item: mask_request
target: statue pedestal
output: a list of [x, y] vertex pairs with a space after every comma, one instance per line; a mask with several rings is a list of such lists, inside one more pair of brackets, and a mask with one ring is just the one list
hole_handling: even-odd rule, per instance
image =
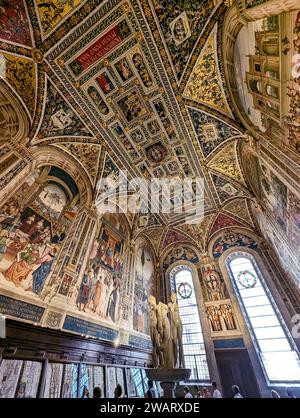
[[177, 382], [185, 381], [189, 379], [191, 374], [191, 369], [176, 368], [172, 369], [164, 368], [158, 368], [156, 369], [147, 369], [145, 370], [147, 378], [150, 380], [160, 382], [161, 385], [164, 391], [164, 398], [175, 398], [175, 386]]

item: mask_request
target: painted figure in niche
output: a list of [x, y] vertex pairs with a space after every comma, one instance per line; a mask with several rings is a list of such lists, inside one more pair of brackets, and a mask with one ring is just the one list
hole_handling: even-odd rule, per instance
[[213, 268], [208, 267], [203, 273], [203, 280], [206, 291], [207, 292], [208, 300], [213, 301], [217, 301], [223, 299], [224, 299], [228, 296], [226, 290], [223, 280], [220, 277], [219, 273], [215, 270], [211, 269]]
[[149, 88], [152, 87], [153, 83], [152, 79], [145, 65], [142, 55], [139, 53], [135, 53], [132, 58], [133, 63], [138, 72], [145, 87]]
[[73, 277], [67, 274], [64, 274], [63, 277], [63, 279], [59, 287], [59, 294], [63, 295], [64, 296], [68, 296], [70, 289], [71, 286], [73, 281]]
[[99, 314], [98, 307], [99, 309], [99, 305], [103, 291], [103, 283], [102, 276], [100, 276], [98, 280], [97, 277], [98, 272], [95, 268], [94, 271], [94, 275], [96, 278], [94, 281], [91, 291], [89, 299], [88, 307], [91, 307], [92, 311], [95, 313]]
[[138, 144], [144, 141], [145, 139], [142, 133], [139, 129], [137, 129], [131, 133], [131, 137], [134, 143]]
[[79, 290], [76, 303], [79, 310], [85, 312], [85, 309], [88, 303], [93, 281], [93, 274], [92, 270], [87, 270], [84, 274]]
[[113, 288], [109, 296], [108, 303], [106, 311], [106, 317], [111, 319], [115, 324], [116, 320], [116, 313], [119, 300], [120, 284], [119, 278], [115, 275], [113, 278]]
[[154, 105], [156, 111], [165, 129], [169, 139], [172, 141], [176, 139], [176, 135], [171, 122], [167, 114], [163, 103], [159, 101], [160, 102], [155, 102]]
[[171, 302], [168, 303], [170, 315], [170, 320], [172, 337], [174, 354], [174, 367], [180, 367], [185, 368], [184, 357], [183, 353], [182, 336], [183, 328], [181, 320], [179, 313], [179, 307], [177, 301], [177, 297], [176, 293], [171, 293]]
[[124, 130], [123, 129], [120, 124], [116, 124], [115, 126], [114, 124], [114, 130], [119, 137], [121, 138], [123, 143], [125, 147], [126, 148], [130, 147], [130, 142], [127, 137]]
[[133, 76], [133, 72], [132, 69], [131, 69], [127, 59], [125, 58], [123, 58], [115, 64], [115, 67], [117, 71], [123, 82], [127, 81], [128, 80]]
[[215, 331], [222, 331], [222, 325], [220, 320], [221, 312], [218, 306], [210, 306], [206, 308], [207, 314], [207, 316], [210, 322], [212, 330]]
[[75, 76], [79, 76], [84, 70], [84, 68], [80, 61], [75, 59], [74, 61], [70, 62], [69, 66], [70, 66], [71, 69]]
[[160, 127], [157, 121], [155, 120], [153, 120], [147, 123], [147, 128], [151, 136], [152, 135], [156, 135], [159, 131], [160, 133]]
[[164, 170], [160, 167], [158, 167], [154, 169], [153, 172], [153, 176], [159, 178], [163, 177], [165, 174]]
[[220, 313], [225, 323], [226, 329], [229, 330], [235, 330], [236, 328], [236, 326], [233, 314], [231, 305], [227, 304], [223, 304], [225, 305], [220, 305]]
[[101, 96], [97, 90], [94, 86], [90, 86], [89, 88], [88, 86], [87, 92], [90, 97], [102, 115], [105, 116], [109, 114], [109, 109], [105, 103]]
[[104, 72], [98, 77], [97, 77], [96, 81], [97, 81], [100, 87], [104, 94], [107, 94], [113, 91], [114, 90], [114, 86], [110, 78], [106, 72]]

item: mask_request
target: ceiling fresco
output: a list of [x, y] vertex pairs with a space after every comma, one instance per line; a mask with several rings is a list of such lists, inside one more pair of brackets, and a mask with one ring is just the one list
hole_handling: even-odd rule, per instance
[[97, 196], [96, 184], [101, 176], [117, 177], [120, 170], [127, 170], [129, 178], [137, 177], [150, 178], [198, 176], [204, 178], [205, 194], [205, 220], [195, 227], [183, 226], [184, 215], [158, 213], [146, 220], [141, 216], [136, 231], [153, 229], [153, 217], [158, 225], [172, 225], [199, 241], [199, 230], [206, 233], [209, 224], [218, 225], [226, 217], [233, 216], [237, 223], [253, 225], [246, 201], [254, 197], [247, 189], [239, 158], [239, 145], [245, 138], [246, 132], [232, 108], [224, 73], [221, 48], [223, 19], [230, 2], [215, 0], [194, 1], [134, 0], [130, 1], [72, 0], [31, 0], [15, 2], [11, 0], [3, 3], [0, 24], [1, 73], [24, 103], [32, 120], [30, 140], [35, 147], [49, 145], [73, 158], [88, 176]]
[[[192, 72], [184, 92], [184, 97], [189, 98], [197, 102], [203, 103], [213, 108], [230, 116], [232, 116], [232, 112], [228, 106], [223, 88], [222, 87], [222, 82], [218, 66], [217, 49], [217, 25], [215, 27], [202, 50]], [[202, 77], [205, 73], [206, 77]]]

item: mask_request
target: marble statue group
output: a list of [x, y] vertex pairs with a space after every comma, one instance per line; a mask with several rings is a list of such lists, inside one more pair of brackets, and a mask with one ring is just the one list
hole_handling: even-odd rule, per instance
[[177, 368], [185, 368], [184, 361], [182, 339], [182, 323], [179, 314], [179, 306], [178, 308], [176, 293], [171, 293], [171, 301], [167, 304], [160, 302], [157, 303], [156, 298], [152, 295], [148, 297], [148, 301], [150, 309], [150, 332], [153, 348], [153, 364], [154, 368], [166, 368], [170, 369]]

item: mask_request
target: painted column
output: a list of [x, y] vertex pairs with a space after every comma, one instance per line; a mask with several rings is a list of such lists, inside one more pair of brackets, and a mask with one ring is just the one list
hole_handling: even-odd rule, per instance
[[5, 144], [0, 146], [0, 200], [1, 204], [8, 200], [13, 193], [23, 184], [34, 169], [34, 164], [30, 152], [23, 146], [14, 143], [13, 141], [9, 140]]
[[133, 297], [135, 277], [135, 253], [136, 255], [135, 245], [131, 243], [125, 256], [125, 262], [124, 271], [121, 279], [125, 281], [122, 290], [120, 307], [121, 311], [120, 326], [125, 329], [129, 327], [129, 329], [133, 329], [133, 309], [134, 297]]

